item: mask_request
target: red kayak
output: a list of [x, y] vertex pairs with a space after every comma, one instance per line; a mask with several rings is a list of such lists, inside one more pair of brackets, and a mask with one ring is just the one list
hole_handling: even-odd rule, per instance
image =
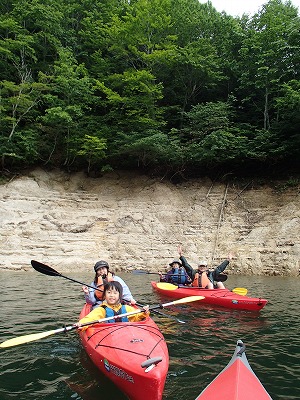
[[195, 400], [272, 400], [272, 399], [263, 386], [253, 371], [247, 359], [245, 351], [245, 346], [242, 341], [239, 340], [232, 358], [228, 364], [220, 373], [200, 394]]
[[[129, 399], [134, 400], [140, 400], [144, 398], [155, 400], [161, 400], [168, 370], [169, 362], [169, 356], [167, 346], [163, 336], [159, 329], [153, 320], [148, 316], [142, 321], [134, 322], [101, 323], [90, 326], [87, 330], [79, 332], [82, 343], [87, 353], [100, 371], [118, 386], [120, 390], [126, 394]], [[80, 315], [80, 319], [90, 312], [90, 306], [86, 304], [83, 308]]]
[[154, 289], [159, 293], [168, 297], [176, 298], [180, 298], [188, 296], [198, 295], [206, 297], [200, 302], [204, 304], [216, 305], [228, 308], [235, 309], [255, 311], [261, 310], [268, 302], [266, 299], [258, 298], [254, 298], [232, 292], [228, 289], [208, 289], [186, 286], [177, 286], [170, 283], [161, 282], [157, 283], [152, 281], [151, 284]]

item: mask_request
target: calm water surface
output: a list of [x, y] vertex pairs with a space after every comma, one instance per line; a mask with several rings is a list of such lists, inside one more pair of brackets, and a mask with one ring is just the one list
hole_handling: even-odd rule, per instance
[[[170, 365], [163, 400], [193, 400], [230, 360], [238, 338], [245, 342], [248, 360], [273, 400], [293, 400], [300, 399], [300, 372], [299, 301], [300, 279], [271, 277], [249, 277], [233, 276], [227, 282], [227, 288], [247, 287], [251, 296], [268, 298], [269, 304], [259, 313], [229, 310], [193, 304], [169, 307], [165, 312], [185, 320], [187, 324], [180, 324], [168, 318], [153, 316], [161, 329], [168, 344], [170, 356]], [[0, 349], [0, 399], [44, 399], [125, 400], [125, 396], [99, 372], [90, 361], [82, 347], [77, 333], [73, 331], [66, 334], [59, 334], [34, 342], [6, 349]], [[80, 286], [60, 277], [51, 277], [34, 272], [0, 272], [3, 303], [0, 312], [0, 342], [21, 335], [46, 331], [69, 325], [76, 321], [83, 304], [83, 297]], [[134, 295], [138, 301], [149, 304], [155, 304], [167, 300], [152, 291], [150, 283], [150, 275], [123, 274], [119, 274], [130, 286]], [[93, 275], [69, 273], [68, 276], [83, 282], [90, 283]]]

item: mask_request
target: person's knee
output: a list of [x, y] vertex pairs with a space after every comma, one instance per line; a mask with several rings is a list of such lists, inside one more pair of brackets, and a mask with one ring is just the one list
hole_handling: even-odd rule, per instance
[[217, 282], [217, 288], [221, 289], [225, 289], [225, 287], [223, 283], [221, 282]]

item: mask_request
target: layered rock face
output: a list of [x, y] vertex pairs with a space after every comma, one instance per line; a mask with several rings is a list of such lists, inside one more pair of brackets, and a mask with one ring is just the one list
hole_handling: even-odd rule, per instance
[[175, 185], [167, 181], [162, 181], [132, 172], [114, 172], [95, 179], [86, 177], [83, 173], [69, 175], [59, 171], [48, 172], [38, 169], [23, 176], [19, 176], [0, 186], [1, 250], [0, 269], [30, 269], [30, 260], [35, 259], [63, 272], [73, 270], [90, 270], [98, 259], [106, 259], [115, 271], [145, 268], [149, 271], [162, 270], [174, 258], [178, 258], [177, 247], [181, 243], [185, 257], [195, 267], [200, 259], [206, 259], [211, 267], [216, 266], [231, 252], [235, 255], [226, 271], [230, 274], [299, 276], [300, 244], [300, 199], [299, 186], [279, 191], [265, 185], [258, 185], [251, 181], [240, 183], [214, 183], [208, 179], [198, 179]]

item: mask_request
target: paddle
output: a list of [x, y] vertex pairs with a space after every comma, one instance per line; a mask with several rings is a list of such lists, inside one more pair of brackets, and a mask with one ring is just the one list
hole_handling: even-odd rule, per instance
[[[71, 278], [63, 275], [49, 266], [47, 265], [34, 260], [31, 260], [31, 264], [34, 269], [39, 272], [49, 276], [58, 276], [76, 283], [86, 286], [95, 290], [95, 288], [95, 287], [92, 286], [81, 282]], [[96, 289], [96, 290], [100, 290], [98, 289]]]
[[[95, 289], [94, 287], [87, 284], [68, 277], [63, 275], [49, 266], [47, 265], [34, 260], [31, 260], [31, 264], [34, 269], [39, 272], [49, 276], [58, 276], [80, 284], [91, 288], [96, 290], [100, 289]], [[162, 313], [158, 311], [153, 311], [154, 313], [168, 317], [172, 319], [174, 319], [181, 323], [185, 323], [184, 321], [180, 320], [175, 317]], [[141, 304], [136, 303], [140, 308]], [[103, 291], [103, 290], [99, 290], [101, 291]]]
[[[178, 286], [174, 285], [174, 284], [162, 282], [158, 282], [157, 285], [158, 288], [165, 290], [173, 290], [178, 289]], [[244, 296], [248, 293], [248, 290], [245, 288], [235, 288], [231, 290], [234, 293]], [[186, 289], [190, 289], [192, 290], [199, 289], [198, 287], [182, 286], [180, 287], [184, 287]], [[204, 290], [206, 290], [205, 288]]]
[[[133, 270], [132, 272], [135, 274], [145, 274], [162, 275], [167, 275], [167, 273], [160, 273], [162, 274], [155, 272], [150, 272], [143, 270]], [[227, 280], [228, 276], [225, 274], [219, 274], [217, 277], [216, 281], [219, 282], [225, 282]], [[182, 275], [176, 274], [168, 274], [171, 276], [180, 276]]]
[[[76, 325], [66, 326], [66, 327], [39, 333], [26, 335], [11, 339], [5, 341], [0, 344], [0, 348], [5, 348], [15, 346], [26, 343], [38, 340], [58, 333], [67, 332], [76, 329], [78, 329]], [[166, 303], [162, 304], [154, 305], [149, 307], [149, 310], [154, 310], [160, 308], [164, 308], [172, 305], [183, 304], [191, 302], [198, 301], [205, 298], [202, 296], [190, 296], [181, 299]], [[115, 316], [112, 316], [81, 324], [81, 327], [95, 324], [104, 322], [115, 318]], [[140, 313], [146, 310], [138, 309], [133, 311], [121, 314], [116, 317], [120, 318], [125, 317]]]
[[[132, 270], [133, 274], [145, 274], [160, 275], [167, 275], [167, 273], [150, 272], [143, 270]], [[170, 274], [168, 275], [177, 276], [181, 276], [183, 275], [177, 274]]]
[[[166, 314], [160, 311], [155, 310], [151, 310], [156, 314], [159, 315], [166, 317], [170, 319], [172, 319], [182, 324], [185, 324], [186, 322], [182, 320], [181, 320], [176, 317], [175, 316]], [[142, 304], [137, 302], [136, 305], [139, 307], [143, 307], [143, 305]]]
[[231, 290], [232, 292], [243, 296], [247, 295], [248, 291], [246, 288], [235, 288]]
[[[156, 272], [150, 272], [143, 270], [132, 270], [132, 273], [135, 274], [147, 274], [160, 275], [160, 273]], [[166, 275], [166, 273], [161, 274], [164, 275]]]

